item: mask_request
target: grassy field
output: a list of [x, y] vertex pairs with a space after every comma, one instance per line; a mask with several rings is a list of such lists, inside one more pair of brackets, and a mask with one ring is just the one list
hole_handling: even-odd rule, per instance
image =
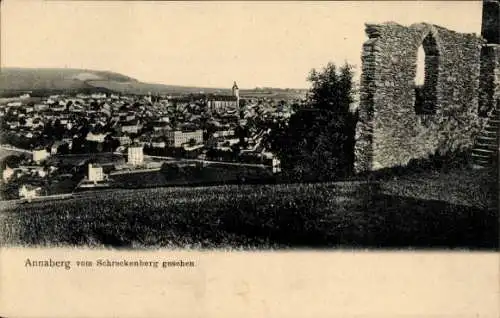
[[[36, 202], [16, 205], [0, 204], [0, 243], [10, 245], [49, 245], [150, 248], [159, 247], [182, 248], [226, 248], [230, 247], [253, 248], [427, 248], [498, 249], [498, 210], [493, 208], [495, 199], [485, 186], [485, 180], [491, 177], [487, 172], [473, 172], [435, 177], [430, 186], [422, 178], [432, 179], [432, 175], [420, 177], [421, 187], [412, 179], [363, 182], [263, 185], [230, 185], [211, 187], [184, 187], [125, 190], [111, 190], [95, 193], [83, 193], [76, 197], [61, 201]], [[462, 187], [463, 181], [468, 178], [476, 182]], [[486, 195], [478, 196], [473, 195], [485, 191]]]
[[453, 170], [447, 173], [425, 172], [405, 175], [393, 178], [380, 182], [381, 190], [386, 194], [406, 197], [423, 200], [434, 200], [447, 202], [452, 204], [468, 206], [474, 206], [480, 208], [489, 209], [498, 207], [498, 176], [494, 170]]

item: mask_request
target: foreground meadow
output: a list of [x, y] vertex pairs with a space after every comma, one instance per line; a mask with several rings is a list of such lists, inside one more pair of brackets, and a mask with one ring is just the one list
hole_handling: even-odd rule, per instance
[[1, 205], [0, 220], [0, 241], [1, 245], [72, 246], [143, 248], [167, 247], [172, 248], [232, 248], [255, 249], [282, 248], [425, 248], [498, 249], [498, 210], [488, 184], [484, 182], [490, 175], [474, 172], [469, 174], [430, 175], [377, 181], [355, 181], [331, 183], [264, 185], [232, 185], [205, 187], [185, 187], [126, 190], [120, 189], [77, 194], [72, 198], [63, 200]]

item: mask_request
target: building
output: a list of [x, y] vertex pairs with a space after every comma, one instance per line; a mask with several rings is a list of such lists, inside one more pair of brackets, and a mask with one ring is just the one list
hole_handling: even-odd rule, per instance
[[111, 117], [112, 113], [112, 110], [110, 105], [106, 103], [106, 104], [103, 105], [101, 109], [101, 112], [107, 116], [107, 117]]
[[66, 106], [63, 104], [64, 105], [58, 104], [54, 104], [50, 107], [50, 111], [51, 110], [55, 112], [62, 112], [66, 110]]
[[49, 158], [50, 154], [46, 149], [37, 149], [33, 150], [33, 161], [37, 163], [39, 163]]
[[6, 166], [2, 173], [2, 177], [4, 182], [8, 181], [14, 174], [14, 170], [7, 166]]
[[276, 158], [272, 158], [272, 172], [275, 173], [281, 172], [281, 162], [280, 160]]
[[151, 147], [156, 148], [165, 148], [167, 145], [165, 141], [163, 139], [159, 138], [155, 138], [151, 143]]
[[31, 170], [34, 175], [35, 173], [38, 177], [43, 178], [47, 176], [48, 175], [48, 171], [45, 170], [44, 167], [40, 166], [36, 166], [38, 167], [35, 167]]
[[24, 127], [33, 127], [33, 118], [29, 117], [25, 119], [24, 122]]
[[25, 198], [29, 200], [36, 197], [40, 196], [41, 188], [42, 187], [37, 187], [27, 184], [23, 184], [19, 189], [19, 197], [21, 198]]
[[21, 102], [11, 102], [6, 105], [9, 107], [18, 107], [22, 106], [23, 103]]
[[[50, 150], [51, 155], [54, 155], [58, 153], [59, 147], [67, 143], [63, 141], [56, 141], [52, 144], [51, 148], [51, 152]], [[68, 144], [68, 148], [69, 150], [69, 146]]]
[[105, 93], [95, 93], [91, 95], [91, 98], [96, 99], [105, 99], [107, 97]]
[[49, 105], [45, 104], [35, 104], [34, 106], [34, 110], [38, 112], [44, 111], [49, 109]]
[[234, 136], [235, 132], [234, 129], [230, 129], [228, 130], [220, 130], [213, 133], [213, 137], [215, 138], [224, 137]]
[[124, 133], [130, 133], [135, 134], [139, 132], [142, 128], [143, 127], [141, 123], [140, 125], [140, 122], [136, 120], [137, 121], [132, 122], [128, 122], [121, 125], [121, 132]]
[[11, 130], [14, 129], [18, 128], [20, 125], [21, 124], [17, 121], [10, 121], [12, 122], [7, 122], [7, 124]]
[[111, 137], [116, 140], [120, 143], [121, 146], [125, 146], [131, 144], [132, 142], [131, 138], [127, 135], [119, 135], [117, 136]]
[[107, 135], [106, 133], [99, 133], [89, 132], [86, 137], [87, 142], [88, 141], [92, 141], [94, 142], [103, 143], [104, 142]]
[[207, 97], [206, 103], [208, 112], [213, 113], [230, 112], [239, 111], [240, 107], [239, 108], [240, 102], [239, 89], [235, 81], [232, 87], [232, 95], [211, 95]]
[[134, 165], [139, 165], [143, 164], [144, 160], [143, 147], [141, 146], [133, 145], [128, 148], [128, 163]]
[[178, 131], [171, 131], [167, 132], [167, 142], [169, 146], [174, 147], [181, 147], [183, 144], [188, 143], [192, 140], [194, 140], [196, 144], [204, 142], [203, 141], [203, 131], [201, 130], [189, 131], [182, 131], [176, 130]]
[[95, 164], [89, 164], [88, 167], [88, 180], [95, 183], [102, 181], [106, 178], [105, 177], [103, 170], [103, 167], [99, 165]]
[[234, 96], [218, 95], [213, 95], [215, 96], [210, 96], [207, 100], [207, 108], [208, 112], [213, 113], [219, 113], [227, 111], [233, 111], [237, 109], [238, 109], [238, 103], [239, 103], [238, 99]]
[[239, 92], [239, 88], [236, 83], [236, 81], [235, 81], [232, 88], [232, 93], [233, 97], [235, 97], [237, 101], [237, 108], [239, 111], [239, 105], [240, 99]]

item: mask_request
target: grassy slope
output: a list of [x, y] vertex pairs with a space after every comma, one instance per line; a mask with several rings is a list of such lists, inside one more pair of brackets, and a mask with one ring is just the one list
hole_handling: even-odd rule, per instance
[[498, 182], [498, 177], [493, 170], [452, 170], [446, 173], [426, 172], [422, 172], [414, 174], [410, 174], [387, 180], [381, 183], [381, 190], [386, 194], [402, 196], [418, 199], [427, 200], [436, 200], [445, 201], [453, 204], [486, 208], [497, 204], [490, 199], [498, 195], [494, 193], [495, 189], [494, 185]]
[[[9, 244], [118, 246], [131, 247], [188, 247], [227, 247], [231, 245], [259, 248], [282, 247], [402, 247], [498, 248], [498, 210], [484, 208], [491, 205], [491, 198], [477, 197], [467, 205], [461, 204], [467, 193], [477, 193], [490, 175], [472, 172], [463, 177], [451, 174], [447, 180], [444, 176], [433, 186], [407, 187], [409, 180], [401, 180], [398, 187], [391, 181], [376, 183], [334, 183], [205, 187], [191, 188], [164, 188], [133, 190], [115, 190], [99, 193], [86, 193], [79, 197], [64, 201], [23, 204], [16, 207], [3, 205], [0, 224], [1, 244]], [[476, 183], [468, 188], [452, 186], [461, 182], [460, 178], [475, 178]], [[436, 191], [438, 182], [443, 191]], [[395, 191], [395, 187], [406, 193]]]

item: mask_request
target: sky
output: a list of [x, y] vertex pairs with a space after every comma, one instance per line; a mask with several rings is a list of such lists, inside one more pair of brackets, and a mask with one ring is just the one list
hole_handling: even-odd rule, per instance
[[208, 87], [231, 87], [234, 80], [242, 88], [265, 87], [308, 88], [307, 75], [312, 68], [321, 68], [329, 62], [354, 64], [358, 76], [361, 69], [361, 47], [366, 38], [363, 25], [367, 22], [378, 23], [392, 21], [405, 25], [421, 22], [437, 24], [460, 32], [481, 34], [481, 1], [400, 1], [264, 2], [251, 1], [231, 2], [105, 1], [3, 0], [1, 6], [1, 67], [63, 67], [114, 71], [145, 82]]

